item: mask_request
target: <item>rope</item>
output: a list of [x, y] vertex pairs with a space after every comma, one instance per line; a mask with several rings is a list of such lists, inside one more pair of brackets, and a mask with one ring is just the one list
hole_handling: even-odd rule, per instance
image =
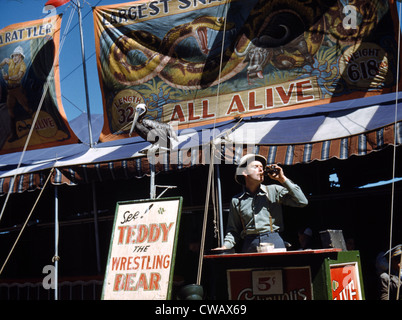
[[[396, 146], [397, 140], [396, 142], [397, 132], [397, 113], [398, 99], [399, 83], [400, 61], [400, 49], [401, 27], [401, 3], [399, 3], [399, 9], [398, 40], [398, 45], [397, 66], [396, 87], [395, 108], [394, 115], [395, 113], [394, 124], [394, 136], [393, 157], [392, 162], [393, 160], [391, 191], [391, 199], [390, 222], [390, 227], [389, 234], [390, 232], [389, 243], [388, 270], [388, 277], [390, 280], [391, 270], [391, 251], [393, 239], [393, 224], [395, 193], [395, 186], [396, 164]], [[398, 286], [397, 299], [399, 299], [400, 273], [398, 276], [399, 281]], [[388, 283], [388, 301], [390, 296], [390, 286], [391, 280]]]
[[[205, 242], [206, 230], [208, 213], [209, 203], [211, 185], [211, 181], [213, 176], [213, 168], [214, 166], [210, 164], [209, 169], [207, 188], [205, 204], [204, 211], [204, 215], [202, 232], [200, 248], [200, 249], [197, 278], [197, 284], [200, 285], [201, 281], [201, 277], [202, 271], [203, 261]], [[212, 146], [211, 152], [211, 156], [215, 155], [214, 154], [214, 149]]]
[[[223, 61], [224, 52], [225, 40], [226, 31], [227, 23], [227, 14], [228, 10], [227, 7], [228, 0], [226, 0], [224, 6], [224, 21], [223, 36], [221, 49], [220, 58], [220, 65], [218, 77], [217, 95], [215, 107], [215, 112], [219, 103], [220, 85], [221, 80], [221, 76]], [[214, 122], [214, 126], [215, 128], [216, 118], [215, 116]]]
[[[215, 116], [217, 113], [217, 109], [219, 105], [220, 89], [222, 68], [223, 62], [225, 43], [227, 24], [228, 5], [228, 1], [226, 0], [224, 6], [224, 23], [222, 44], [221, 48], [220, 57], [220, 66], [219, 70], [217, 92], [216, 97], [215, 112]], [[218, 243], [220, 243], [220, 239], [219, 228], [219, 224], [223, 222], [219, 220], [218, 212], [219, 212], [217, 197], [219, 197], [215, 184], [213, 186], [213, 194], [214, 216], [214, 226], [215, 234], [218, 240]], [[212, 163], [211, 166], [214, 167], [214, 163], [216, 154], [216, 147], [214, 143], [212, 143], [211, 146], [213, 149], [213, 153], [211, 150], [211, 159]], [[219, 158], [222, 159], [222, 154], [219, 149]], [[214, 119], [214, 130], [216, 125], [216, 116]], [[212, 142], [216, 141], [217, 137], [222, 135], [217, 135], [219, 136], [213, 138]], [[212, 170], [212, 171], [214, 175], [214, 170]], [[213, 132], [215, 133], [215, 129]]]
[[[402, 262], [402, 253], [400, 256], [400, 260], [398, 274], [398, 282], [397, 289], [396, 300], [399, 300], [400, 291], [401, 283], [401, 278]], [[389, 296], [389, 290], [388, 292], [388, 298]]]
[[219, 207], [218, 201], [219, 193], [218, 195], [218, 190], [215, 185], [215, 181], [213, 178], [212, 183], [212, 188], [213, 192], [212, 197], [213, 208], [214, 218], [213, 223], [214, 221], [214, 237], [217, 238], [218, 242], [219, 244], [220, 242], [220, 232], [219, 234], [220, 227], [220, 223], [218, 205]]
[[[215, 146], [214, 142], [217, 137], [212, 137], [211, 144], [210, 161], [208, 179], [206, 197], [204, 211], [203, 225], [202, 232], [199, 258], [197, 278], [197, 284], [200, 285], [201, 281], [201, 276], [202, 272], [205, 243], [206, 230], [208, 214], [210, 194], [211, 194], [211, 187], [214, 175], [215, 151]], [[222, 45], [221, 47], [220, 64], [216, 97], [215, 110], [215, 116], [217, 113], [217, 109], [219, 104], [220, 86], [224, 52], [225, 40], [227, 21], [228, 4], [228, 0], [225, 0], [224, 7], [224, 23]], [[216, 195], [215, 185], [212, 187], [215, 191], [213, 194], [214, 216], [214, 229], [216, 230], [218, 226], [217, 223], [217, 204], [214, 200]], [[213, 131], [215, 135], [216, 120], [216, 116], [214, 119]]]
[[43, 187], [40, 192], [40, 193], [35, 202], [24, 224], [21, 229], [19, 234], [10, 251], [1, 269], [0, 270], [0, 275], [1, 275], [8, 261], [18, 242], [27, 224], [31, 217], [42, 194], [52, 175], [54, 168], [52, 168]]

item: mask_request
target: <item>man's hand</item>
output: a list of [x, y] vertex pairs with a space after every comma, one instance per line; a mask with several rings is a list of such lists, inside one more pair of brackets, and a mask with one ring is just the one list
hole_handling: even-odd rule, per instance
[[223, 246], [219, 247], [211, 249], [211, 251], [224, 250], [228, 249], [227, 248], [226, 246]]
[[278, 172], [277, 173], [273, 172], [274, 173], [268, 173], [268, 176], [272, 179], [277, 181], [281, 183], [285, 182], [287, 178], [286, 177], [284, 174], [283, 169], [279, 166], [276, 164], [274, 164], [270, 167], [277, 169]]

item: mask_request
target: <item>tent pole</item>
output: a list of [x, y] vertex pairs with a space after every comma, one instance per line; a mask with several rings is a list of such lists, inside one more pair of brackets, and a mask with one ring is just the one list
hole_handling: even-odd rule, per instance
[[55, 300], [58, 300], [58, 267], [59, 257], [58, 252], [59, 232], [59, 210], [58, 191], [58, 187], [59, 186], [55, 185], [55, 235], [55, 251], [53, 259], [55, 270], [55, 276], [54, 280], [55, 286], [55, 297], [54, 295]]
[[88, 91], [87, 74], [85, 58], [85, 53], [83, 35], [82, 21], [81, 10], [81, 5], [79, 0], [77, 0], [77, 8], [79, 20], [79, 25], [81, 44], [82, 59], [84, 78], [85, 91], [86, 101], [87, 116], [88, 122], [89, 144], [91, 149], [93, 146], [93, 141], [92, 132], [91, 121], [90, 104]]
[[92, 188], [93, 207], [94, 217], [94, 221], [95, 241], [96, 256], [97, 262], [97, 271], [99, 275], [101, 273], [100, 260], [99, 237], [98, 218], [97, 202], [96, 193], [95, 182], [92, 180], [91, 184]]
[[223, 246], [223, 215], [222, 202], [221, 183], [220, 170], [220, 166], [219, 164], [215, 164], [215, 168], [216, 176], [215, 174], [217, 187], [218, 197], [218, 204], [219, 224], [219, 228], [220, 238], [219, 236], [220, 242], [220, 246]]
[[150, 197], [151, 199], [155, 199], [156, 195], [155, 178], [155, 168], [154, 161], [155, 159], [154, 154], [151, 154], [152, 159], [150, 165]]

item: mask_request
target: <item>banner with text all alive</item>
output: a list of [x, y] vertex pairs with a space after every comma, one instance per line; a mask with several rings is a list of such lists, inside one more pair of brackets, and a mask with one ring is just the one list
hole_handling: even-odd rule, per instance
[[387, 0], [324, 0], [299, 1], [295, 0], [246, 0], [211, 1], [199, 0], [139, 1], [116, 5], [96, 7], [94, 13], [97, 60], [104, 105], [104, 126], [101, 137], [102, 141], [127, 137], [129, 125], [133, 118], [133, 108], [140, 103], [145, 103], [148, 109], [145, 117], [164, 122], [176, 122], [181, 128], [222, 121], [241, 116], [257, 115], [377, 94], [392, 92], [396, 81], [397, 49], [395, 33], [394, 4], [390, 5]]
[[[69, 126], [63, 109], [61, 100], [58, 58], [61, 16], [56, 15], [44, 19], [15, 24], [0, 30], [0, 67], [1, 71], [0, 80], [0, 154], [21, 151], [25, 144], [32, 125], [34, 126], [27, 149], [35, 149], [79, 142], [77, 138]], [[37, 111], [42, 98], [44, 100], [39, 111]], [[42, 95], [46, 89], [46, 95]], [[37, 115], [37, 121], [33, 122]]]

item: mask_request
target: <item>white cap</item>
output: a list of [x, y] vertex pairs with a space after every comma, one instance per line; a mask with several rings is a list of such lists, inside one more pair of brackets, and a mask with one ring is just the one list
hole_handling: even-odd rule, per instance
[[244, 177], [242, 174], [243, 172], [242, 168], [246, 167], [250, 162], [255, 161], [259, 161], [262, 163], [264, 170], [267, 162], [266, 158], [258, 154], [247, 154], [241, 158], [237, 167], [235, 175], [235, 181], [240, 184], [245, 184]]
[[11, 56], [12, 57], [14, 56], [12, 55], [19, 54], [25, 59], [25, 54], [24, 56], [23, 48], [21, 46], [17, 46]]

